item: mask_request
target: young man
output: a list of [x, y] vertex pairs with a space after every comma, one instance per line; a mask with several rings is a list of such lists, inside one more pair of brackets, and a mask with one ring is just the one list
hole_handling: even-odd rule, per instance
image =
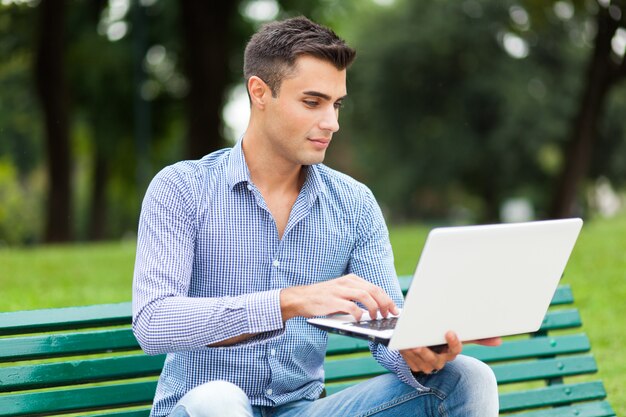
[[338, 113], [346, 92], [346, 70], [356, 53], [328, 29], [301, 17], [265, 25], [246, 46], [244, 72], [251, 104], [251, 115], [246, 133], [233, 148], [214, 152], [197, 161], [185, 161], [163, 169], [152, 181], [142, 206], [133, 289], [134, 333], [147, 354], [168, 353], [157, 388], [152, 416], [411, 416], [496, 416], [498, 411], [497, 391], [494, 376], [486, 365], [460, 354], [462, 345], [452, 332], [447, 335], [448, 348], [439, 353], [423, 347], [397, 352], [375, 343], [370, 346], [374, 357], [392, 372], [320, 400], [327, 334], [305, 323], [308, 317], [347, 311], [359, 319], [362, 311], [357, 303], [371, 312], [396, 313], [403, 300], [394, 270], [392, 252], [382, 214], [371, 192], [364, 185], [321, 164], [334, 133], [338, 131]]

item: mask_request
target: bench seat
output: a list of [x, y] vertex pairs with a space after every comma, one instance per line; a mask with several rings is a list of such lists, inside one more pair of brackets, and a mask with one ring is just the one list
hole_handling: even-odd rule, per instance
[[[86, 415], [116, 417], [144, 417], [148, 415], [165, 355], [149, 356], [142, 353], [130, 329], [131, 303], [127, 303], [0, 313], [0, 416]], [[581, 319], [577, 309], [572, 307], [574, 300], [570, 286], [560, 286], [554, 296], [551, 308], [537, 333], [507, 338], [500, 347], [465, 346], [464, 353], [488, 363], [495, 372], [500, 389], [500, 413], [528, 417], [610, 417], [616, 415], [606, 399], [607, 394], [601, 381], [578, 376], [594, 374], [598, 370], [588, 337], [580, 331]], [[361, 381], [386, 372], [370, 355], [365, 341], [337, 335], [330, 335], [325, 365], [327, 396]], [[404, 292], [408, 287], [411, 277], [404, 276], [399, 279]]]

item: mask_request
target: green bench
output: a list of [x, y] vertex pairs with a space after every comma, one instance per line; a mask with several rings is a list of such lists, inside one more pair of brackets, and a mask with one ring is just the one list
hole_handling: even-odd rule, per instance
[[[79, 307], [0, 313], [0, 416], [88, 415], [118, 417], [144, 417], [148, 415], [164, 356], [147, 356], [141, 352], [130, 328], [131, 303]], [[464, 353], [479, 358], [492, 366], [499, 382], [501, 413], [521, 412], [524, 417], [601, 417], [616, 416], [606, 399], [607, 395], [602, 382], [568, 377], [597, 373], [597, 365], [590, 351], [590, 342], [585, 334], [559, 331], [581, 327], [581, 320], [577, 309], [559, 307], [574, 303], [569, 286], [560, 286], [555, 295], [550, 309], [539, 332], [521, 337], [507, 338], [502, 346], [494, 348], [471, 345], [465, 347]], [[356, 382], [386, 372], [369, 355], [366, 342], [331, 334], [325, 366], [328, 396]], [[400, 277], [402, 288], [407, 288], [411, 277]]]

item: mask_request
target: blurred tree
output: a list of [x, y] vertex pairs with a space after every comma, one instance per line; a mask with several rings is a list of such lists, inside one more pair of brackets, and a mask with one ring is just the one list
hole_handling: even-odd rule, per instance
[[71, 231], [72, 207], [71, 200], [70, 167], [71, 163], [69, 129], [69, 109], [65, 62], [66, 40], [65, 20], [66, 16], [66, 0], [46, 0], [39, 5], [38, 39], [36, 49], [35, 75], [37, 90], [43, 111], [48, 174], [48, 194], [44, 238], [45, 242], [61, 242], [70, 240], [72, 236]]
[[235, 28], [234, 20], [241, 17], [237, 14], [240, 1], [231, 1], [209, 2], [202, 0], [183, 0], [179, 3], [184, 47], [184, 66], [189, 84], [189, 90], [186, 97], [187, 109], [187, 145], [186, 156], [193, 159], [200, 158], [209, 152], [223, 147], [225, 143], [222, 132], [221, 113], [225, 99], [225, 92], [231, 81], [228, 70], [233, 46], [240, 47], [233, 42], [233, 38], [237, 39], [241, 36], [234, 36]]
[[31, 70], [34, 44], [33, 19], [37, 17], [36, 11], [31, 8], [0, 4], [0, 72], [0, 154], [13, 160], [18, 170], [16, 175], [21, 179], [25, 177], [32, 170], [38, 167], [41, 163], [43, 153], [39, 145], [39, 139], [41, 135], [41, 126], [38, 122], [39, 108], [33, 83], [34, 71]]
[[[87, 226], [80, 226], [78, 237], [98, 239], [116, 236], [134, 228], [141, 194], [151, 165], [159, 167], [184, 157], [197, 158], [223, 145], [221, 117], [226, 92], [234, 82], [240, 83], [243, 46], [255, 27], [267, 19], [303, 14], [330, 26], [359, 50], [348, 81], [349, 98], [342, 112], [342, 130], [328, 161], [371, 185], [380, 201], [399, 218], [414, 216], [441, 218], [451, 216], [458, 207], [478, 213], [474, 220], [497, 220], [500, 206], [507, 198], [521, 196], [531, 199], [543, 217], [551, 214], [552, 185], [560, 174], [569, 189], [554, 201], [566, 201], [585, 177], [604, 175], [614, 179], [626, 173], [626, 161], [614, 150], [626, 147], [619, 109], [626, 109], [626, 102], [609, 94], [623, 77], [624, 59], [615, 49], [615, 37], [624, 30], [622, 1], [478, 0], [423, 2], [400, 0], [393, 2], [318, 0], [239, 0], [215, 6], [195, 0], [179, 2], [69, 2], [53, 0], [25, 5], [0, 5], [0, 51], [9, 58], [0, 63], [0, 105], [1, 153], [10, 154], [21, 175], [43, 163], [37, 123], [25, 122], [33, 108], [25, 92], [30, 80], [20, 70], [31, 64], [31, 48], [35, 50], [37, 89], [44, 114], [50, 185], [47, 240], [61, 240], [70, 237], [76, 207]], [[255, 17], [249, 10], [265, 6], [265, 17]], [[566, 146], [568, 120], [580, 120], [569, 128], [572, 145]], [[69, 181], [72, 170], [89, 179]], [[586, 56], [590, 56], [586, 78], [582, 78]], [[93, 165], [76, 170], [86, 157]], [[74, 208], [70, 183], [75, 187]], [[30, 24], [38, 14], [40, 25]], [[602, 102], [612, 103], [604, 113]]]
[[452, 207], [471, 205], [480, 220], [496, 220], [501, 202], [530, 184], [544, 183], [546, 176], [536, 157], [543, 143], [541, 131], [545, 126], [531, 115], [543, 102], [528, 93], [528, 84], [537, 71], [530, 61], [510, 55], [503, 46], [506, 38], [511, 36], [508, 7], [500, 1], [457, 1], [418, 3], [400, 0], [394, 8], [372, 11], [370, 17], [360, 21], [355, 40], [359, 56], [351, 74], [350, 97], [355, 107], [344, 124], [355, 147], [359, 149], [358, 158], [361, 166], [371, 168], [362, 171], [366, 181], [395, 216], [401, 218], [417, 216], [443, 218], [452, 215]]
[[[0, 5], [1, 50], [9, 58], [1, 64], [0, 83], [10, 83], [11, 89], [2, 90], [0, 106], [19, 101], [20, 106], [12, 106], [0, 115], [0, 130], [10, 141], [2, 141], [0, 152], [19, 162], [20, 173], [40, 166], [42, 154], [49, 158], [49, 200], [47, 241], [67, 240], [75, 230], [77, 238], [101, 239], [113, 237], [134, 229], [142, 190], [145, 184], [141, 178], [153, 175], [135, 174], [135, 167], [148, 160], [159, 167], [185, 157], [199, 157], [223, 145], [221, 115], [225, 92], [234, 81], [241, 82], [243, 47], [258, 22], [241, 18], [242, 0], [216, 5], [190, 0], [183, 3], [124, 1], [54, 2], [12, 3]], [[41, 106], [45, 113], [46, 147], [40, 146], [36, 123], [23, 123], [23, 119], [34, 113], [24, 106], [31, 81], [17, 70], [34, 64], [28, 55], [31, 49], [36, 49], [37, 83]], [[32, 46], [25, 41], [38, 29]], [[36, 15], [40, 16], [40, 26], [31, 24]], [[148, 117], [133, 117], [133, 105], [136, 112]], [[33, 141], [32, 150], [25, 145]]]
[[[107, 38], [106, 33], [99, 33], [98, 28], [102, 23], [104, 12], [108, 13], [106, 1], [73, 4], [69, 11], [69, 30], [72, 40], [68, 46], [68, 70], [72, 83], [72, 89], [74, 124], [85, 124], [90, 145], [86, 156], [90, 166], [87, 174], [90, 178], [85, 200], [79, 203], [82, 219], [86, 226], [77, 230], [78, 237], [93, 240], [100, 240], [110, 236], [107, 232], [110, 226], [108, 216], [111, 205], [107, 194], [111, 177], [117, 175], [125, 175], [132, 186], [136, 161], [141, 158], [133, 147], [133, 110], [132, 43], [130, 37], [123, 37], [113, 42]], [[76, 164], [80, 155], [75, 155], [74, 162]], [[130, 162], [121, 155], [131, 156]]]
[[607, 98], [612, 89], [626, 78], [626, 71], [625, 46], [621, 45], [622, 51], [615, 51], [612, 45], [618, 29], [625, 30], [626, 26], [626, 2], [622, 0], [613, 0], [609, 2], [602, 2], [595, 7], [595, 23], [596, 33], [593, 45], [593, 51], [589, 59], [584, 77], [584, 83], [578, 108], [573, 120], [565, 155], [565, 164], [559, 178], [550, 213], [550, 217], [569, 217], [577, 214], [576, 204], [578, 199], [580, 184], [588, 175], [593, 152], [599, 140], [598, 128], [601, 121]]
[[[343, 138], [352, 142], [361, 177], [371, 186], [389, 211], [397, 217], [423, 217], [448, 218], [458, 209], [475, 213], [471, 221], [498, 221], [500, 207], [506, 199], [520, 196], [531, 200], [540, 217], [551, 216], [552, 185], [564, 165], [576, 160], [571, 154], [561, 155], [569, 120], [576, 118], [576, 105], [587, 106], [578, 93], [584, 86], [584, 60], [591, 50], [586, 39], [594, 39], [588, 20], [590, 13], [598, 10], [584, 8], [585, 2], [498, 1], [486, 0], [443, 1], [423, 3], [398, 0], [391, 6], [373, 8], [360, 16], [352, 28], [359, 56], [351, 74], [349, 88], [354, 107], [345, 111]], [[575, 176], [566, 173], [568, 180]]]

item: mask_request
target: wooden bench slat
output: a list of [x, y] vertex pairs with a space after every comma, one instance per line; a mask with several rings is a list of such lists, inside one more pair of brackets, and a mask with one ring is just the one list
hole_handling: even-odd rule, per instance
[[74, 307], [0, 313], [0, 335], [21, 334], [39, 332], [48, 332], [60, 330], [129, 324], [131, 319], [131, 302], [123, 302], [125, 303], [108, 304]]
[[507, 393], [500, 395], [500, 412], [513, 411], [550, 406], [556, 406], [591, 400], [598, 400], [606, 398], [606, 392], [602, 383], [598, 381], [574, 384], [555, 385], [544, 388], [537, 389], [520, 392]]
[[90, 414], [89, 417], [149, 417], [150, 412], [150, 408], [146, 409], [114, 412], [101, 414]]
[[369, 350], [368, 343], [366, 340], [329, 333], [328, 335], [327, 356], [330, 355], [351, 353]]
[[573, 304], [574, 300], [573, 293], [570, 284], [562, 284], [557, 287], [557, 289], [551, 301], [551, 305], [560, 305]]
[[[568, 335], [551, 337], [550, 336], [516, 340], [508, 340], [498, 347], [489, 347], [474, 345], [468, 345], [464, 346], [464, 354], [475, 357], [485, 362], [492, 362], [539, 357], [545, 357], [571, 353], [581, 353], [590, 351], [590, 343], [588, 337], [583, 334], [576, 334], [574, 335]], [[327, 356], [332, 356], [335, 352], [343, 353], [347, 352], [366, 351], [368, 348], [367, 341], [359, 340], [345, 336], [335, 335], [329, 335], [329, 344]], [[343, 349], [344, 343], [351, 347]]]
[[[540, 380], [552, 378], [588, 374], [598, 371], [595, 360], [590, 356], [574, 356], [561, 358], [527, 361], [520, 363], [501, 364], [492, 367], [495, 373], [499, 384]], [[338, 360], [326, 360], [324, 364], [326, 382], [330, 383], [342, 380], [377, 376], [387, 371], [378, 364], [372, 356], [364, 356]]]
[[[130, 302], [74, 307], [0, 313], [0, 335], [20, 334], [33, 332], [45, 332], [89, 327], [110, 326], [124, 324], [129, 324], [132, 316], [132, 306]], [[552, 301], [552, 305], [568, 304], [573, 302], [573, 297], [569, 285], [560, 285], [557, 290]], [[412, 276], [399, 276], [398, 278], [404, 292], [408, 289]]]
[[325, 378], [325, 382], [332, 382], [336, 380], [361, 377], [366, 376], [373, 376], [388, 372], [370, 355], [365, 356], [337, 360], [328, 360], [324, 362]]
[[607, 401], [595, 401], [597, 402], [579, 403], [571, 406], [559, 407], [554, 408], [515, 414], [514, 417], [616, 417], [616, 415]]
[[[57, 334], [41, 336], [31, 336], [19, 338], [0, 339], [0, 362], [13, 361], [25, 359], [36, 359], [111, 351], [119, 351], [140, 349], [129, 327], [124, 329], [106, 330], [67, 334]], [[580, 317], [577, 310], [559, 310], [548, 314], [541, 329], [546, 330], [559, 329], [580, 326]], [[367, 350], [367, 341], [331, 334], [329, 337], [328, 354], [346, 353]]]
[[414, 276], [410, 275], [402, 275], [397, 277], [403, 294], [407, 294], [406, 293]]
[[6, 397], [0, 396], [0, 416], [26, 416], [33, 417], [59, 413], [78, 412], [110, 408], [149, 404], [152, 402], [156, 388], [156, 381], [147, 381], [104, 386], [86, 387], [20, 394]]
[[[0, 313], [0, 335], [19, 334], [23, 333], [51, 331], [110, 325], [129, 324], [132, 316], [132, 306], [130, 302], [108, 304], [74, 307]], [[569, 285], [562, 285], [557, 288], [551, 304], [554, 305], [569, 304], [573, 303], [573, 296]], [[406, 291], [413, 276], [405, 276], [398, 277], [402, 290]]]
[[329, 396], [341, 391], [360, 382], [369, 379], [367, 378], [359, 378], [361, 379], [349, 380], [351, 381], [333, 382], [327, 383], [325, 386], [326, 395]]
[[539, 337], [533, 338], [507, 341], [500, 346], [496, 347], [490, 347], [475, 345], [468, 345], [464, 347], [463, 353], [488, 363], [509, 360], [539, 357], [547, 357], [570, 353], [582, 353], [590, 351], [591, 347], [588, 337], [584, 334], [576, 334], [572, 335]]
[[546, 331], [563, 329], [576, 328], [582, 326], [582, 321], [579, 313], [577, 309], [565, 309], [563, 310], [548, 311], [545, 316], [539, 331]]
[[111, 380], [117, 380], [159, 375], [165, 359], [164, 355], [155, 356], [139, 355], [108, 358], [70, 361], [71, 362], [42, 364], [8, 368], [0, 368], [0, 392], [5, 392], [53, 387], [64, 385], [72, 385]]
[[102, 330], [77, 333], [19, 337], [0, 339], [0, 362], [48, 358], [74, 355], [140, 349], [130, 327], [112, 330]]
[[492, 368], [497, 378], [498, 384], [502, 384], [528, 381], [570, 376], [587, 374], [597, 372], [597, 365], [593, 356], [584, 356], [562, 357], [554, 359], [544, 359], [507, 364], [493, 365]]

